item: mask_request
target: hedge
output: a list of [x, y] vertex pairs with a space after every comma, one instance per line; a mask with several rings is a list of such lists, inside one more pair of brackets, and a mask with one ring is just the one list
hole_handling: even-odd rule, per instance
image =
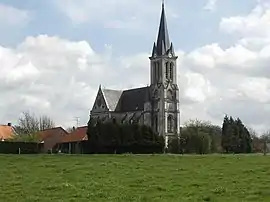
[[0, 153], [5, 154], [19, 154], [20, 151], [20, 154], [34, 154], [41, 153], [43, 149], [43, 143], [24, 142], [10, 142], [2, 141], [4, 142], [0, 142]]
[[98, 145], [90, 145], [88, 141], [84, 141], [82, 145], [83, 146], [83, 150], [85, 153], [96, 154], [122, 154], [126, 153], [139, 154], [148, 154], [159, 153], [163, 153], [164, 149], [163, 145], [154, 143], [152, 144], [137, 144], [137, 143], [126, 145], [102, 145], [104, 146]]

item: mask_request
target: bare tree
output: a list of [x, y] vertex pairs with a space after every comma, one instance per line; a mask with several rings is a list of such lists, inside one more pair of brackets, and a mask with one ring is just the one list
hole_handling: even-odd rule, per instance
[[36, 117], [32, 115], [28, 112], [23, 112], [21, 117], [18, 120], [18, 125], [19, 133], [27, 134], [31, 134], [37, 132], [39, 129], [39, 123], [37, 118], [36, 120]]
[[257, 139], [259, 135], [258, 134], [252, 127], [247, 127], [248, 130], [252, 138], [253, 138], [257, 137]]
[[270, 130], [269, 130], [265, 132], [264, 132], [261, 138], [266, 142], [270, 142]]
[[195, 128], [202, 127], [210, 127], [212, 125], [210, 121], [204, 121], [196, 119], [190, 119], [184, 123], [184, 126], [187, 127], [197, 127]]
[[270, 130], [269, 130], [265, 132], [264, 133], [261, 138], [263, 142], [263, 147], [264, 155], [266, 155], [269, 150], [270, 144], [269, 146], [270, 140]]
[[247, 128], [249, 132], [252, 139], [252, 151], [255, 153], [260, 153], [264, 152], [264, 142], [263, 140], [259, 135], [252, 127], [249, 127]]
[[55, 127], [54, 121], [49, 117], [45, 115], [41, 116], [40, 115], [39, 122], [39, 130], [43, 130]]
[[27, 135], [33, 134], [39, 131], [51, 128], [53, 128], [55, 125], [53, 121], [50, 117], [44, 115], [37, 118], [34, 114], [30, 114], [30, 112], [23, 112], [21, 117], [18, 120], [18, 124], [15, 128], [16, 132], [20, 134], [29, 134]]

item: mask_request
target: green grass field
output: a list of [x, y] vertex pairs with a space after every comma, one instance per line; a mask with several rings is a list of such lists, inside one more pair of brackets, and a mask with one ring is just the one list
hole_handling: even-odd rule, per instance
[[255, 201], [257, 202], [270, 201], [270, 157], [258, 155], [220, 156], [222, 155], [196, 156], [154, 155], [121, 155], [117, 156], [109, 155], [70, 156], [64, 155], [0, 155], [0, 201], [6, 202], [15, 201], [21, 202], [42, 201], [42, 202], [57, 201], [102, 201], [110, 202], [119, 201], [123, 202], [136, 201], [224, 201], [228, 202], [237, 201]]

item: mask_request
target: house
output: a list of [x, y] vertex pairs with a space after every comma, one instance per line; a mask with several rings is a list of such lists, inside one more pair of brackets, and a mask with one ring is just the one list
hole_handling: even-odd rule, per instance
[[62, 152], [65, 153], [78, 153], [76, 154], [84, 153], [83, 144], [88, 140], [87, 131], [87, 126], [82, 126], [84, 127], [79, 127], [66, 136], [64, 136], [58, 144], [57, 148]]
[[44, 143], [43, 151], [45, 152], [54, 151], [52, 150], [57, 150], [57, 143], [61, 141], [65, 136], [68, 136], [68, 132], [61, 127], [54, 127], [56, 128], [46, 129], [44, 130], [39, 132], [38, 134], [38, 138], [41, 143]]
[[149, 68], [150, 76], [150, 86], [146, 86], [141, 88], [137, 88], [124, 90], [104, 89], [100, 84], [94, 104], [90, 113], [91, 120], [100, 120], [105, 121], [113, 119], [114, 120], [121, 123], [128, 122], [132, 123], [133, 122], [150, 126], [152, 130], [165, 137], [166, 147], [169, 137], [180, 134], [180, 116], [179, 93], [179, 89], [177, 83], [177, 62], [178, 56], [175, 55], [173, 44], [170, 41], [165, 12], [164, 3], [162, 3], [161, 15], [158, 34], [156, 42], [153, 45], [152, 53], [150, 57], [150, 64]]
[[6, 124], [8, 125], [0, 125], [0, 141], [7, 141], [5, 140], [12, 139], [16, 134], [16, 133], [14, 129], [11, 124], [11, 123]]

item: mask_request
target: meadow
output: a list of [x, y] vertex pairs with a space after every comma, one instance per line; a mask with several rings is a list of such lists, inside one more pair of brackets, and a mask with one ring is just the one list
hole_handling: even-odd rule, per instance
[[30, 202], [34, 201], [45, 202], [51, 201], [80, 202], [87, 201], [100, 202], [116, 202], [143, 201], [147, 202], [156, 201], [169, 202], [186, 201], [224, 201], [228, 202], [253, 201], [270, 201], [270, 156], [254, 155], [204, 155], [206, 156], [193, 155], [85, 155], [0, 155], [0, 201], [7, 202]]

